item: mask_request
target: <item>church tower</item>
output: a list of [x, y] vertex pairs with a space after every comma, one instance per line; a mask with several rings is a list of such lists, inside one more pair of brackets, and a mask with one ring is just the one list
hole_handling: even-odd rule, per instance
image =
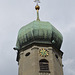
[[17, 47], [13, 49], [17, 50], [17, 59], [19, 66], [19, 71], [18, 75], [63, 75], [63, 70], [62, 59], [63, 53], [60, 49], [62, 44], [63, 39], [62, 35], [52, 24], [48, 22], [40, 21], [39, 16], [39, 10], [40, 8], [38, 4], [39, 0], [35, 0], [36, 3], [37, 1], [37, 4], [35, 8], [37, 11], [37, 20], [34, 21], [24, 26], [19, 30], [18, 35], [16, 46]]

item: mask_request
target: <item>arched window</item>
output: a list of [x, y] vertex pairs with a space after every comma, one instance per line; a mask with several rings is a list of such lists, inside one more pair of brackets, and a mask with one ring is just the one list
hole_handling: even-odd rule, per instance
[[49, 71], [49, 63], [46, 59], [42, 59], [39, 61], [40, 71]]

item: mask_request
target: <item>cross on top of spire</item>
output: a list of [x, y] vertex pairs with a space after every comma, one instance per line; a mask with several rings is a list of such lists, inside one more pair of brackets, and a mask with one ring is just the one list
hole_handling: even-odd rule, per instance
[[35, 0], [33, 1], [37, 3], [37, 4], [40, 3], [40, 0]]

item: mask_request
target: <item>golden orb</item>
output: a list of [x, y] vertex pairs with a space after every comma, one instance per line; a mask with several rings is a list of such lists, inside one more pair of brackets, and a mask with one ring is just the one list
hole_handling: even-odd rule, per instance
[[35, 8], [37, 10], [41, 9], [40, 8], [40, 6], [36, 5]]

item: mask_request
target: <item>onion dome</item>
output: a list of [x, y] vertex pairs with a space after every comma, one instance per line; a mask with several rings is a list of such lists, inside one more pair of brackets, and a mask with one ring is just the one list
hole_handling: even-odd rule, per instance
[[60, 49], [61, 47], [61, 43], [62, 45], [63, 38], [61, 34], [53, 25], [48, 22], [45, 22], [37, 20], [35, 21], [34, 21], [24, 26], [19, 30], [17, 39], [16, 48], [18, 50], [19, 50], [25, 47], [34, 43], [50, 44], [52, 44], [55, 48]]

